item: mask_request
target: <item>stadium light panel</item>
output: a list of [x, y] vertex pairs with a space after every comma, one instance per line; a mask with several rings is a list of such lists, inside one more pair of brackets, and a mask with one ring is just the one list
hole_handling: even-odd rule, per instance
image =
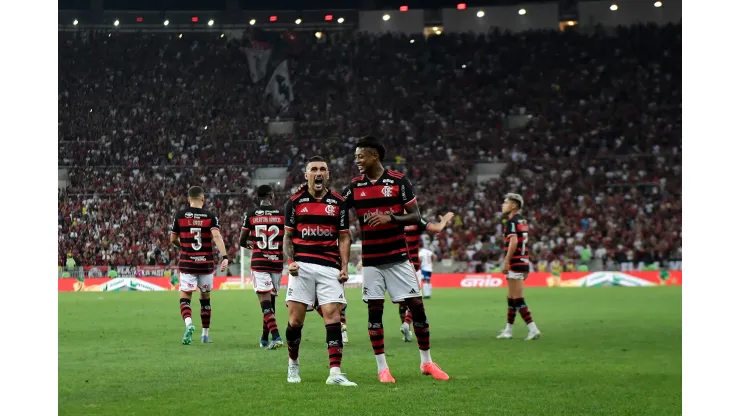
[[616, 4], [612, 4], [610, 7], [611, 12], [612, 11], [616, 11], [618, 10], [618, 6]]
[[384, 14], [386, 15], [383, 15], [382, 19], [385, 21], [387, 21], [392, 17], [388, 14]]
[[476, 16], [479, 18], [481, 18], [485, 16], [485, 12], [481, 10], [477, 12]]
[[663, 5], [661, 1], [657, 1], [654, 3], [654, 7], [659, 8], [663, 6], [661, 5]]
[[519, 8], [518, 14], [521, 15], [526, 15], [527, 12], [526, 9], [522, 9], [524, 8], [520, 9]]
[[120, 23], [118, 19], [117, 18], [114, 22], [114, 26], [117, 26], [115, 27], [119, 26]]
[[213, 26], [214, 22], [214, 20], [212, 19], [208, 21], [208, 26]]
[[79, 23], [77, 19], [74, 19], [73, 24], [74, 25], [76, 26]]
[[170, 20], [166, 20], [163, 22], [164, 26], [168, 26], [170, 22], [168, 21]]
[[250, 25], [254, 25], [256, 22], [256, 20], [255, 19], [251, 19], [249, 22]]
[[345, 19], [342, 17], [341, 17], [337, 19], [337, 22], [341, 24], [342, 23], [344, 23]]

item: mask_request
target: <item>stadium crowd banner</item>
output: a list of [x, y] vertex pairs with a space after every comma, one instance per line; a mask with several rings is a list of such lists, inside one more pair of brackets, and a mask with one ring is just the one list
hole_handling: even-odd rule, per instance
[[[682, 285], [682, 271], [671, 271], [665, 272], [653, 271], [651, 272], [564, 272], [558, 276], [545, 272], [533, 272], [529, 274], [525, 284], [529, 287], [582, 287], [615, 286], [633, 287], [638, 286]], [[463, 274], [457, 273], [455, 274], [432, 274], [432, 283], [435, 288], [490, 288], [503, 287], [507, 285], [505, 277], [502, 273], [477, 273]]]
[[108, 273], [108, 266], [83, 266], [83, 271], [86, 278], [94, 278], [105, 277]]
[[118, 273], [118, 277], [124, 278], [143, 277], [166, 277], [169, 275], [168, 270], [170, 270], [168, 266], [163, 265], [143, 266], [117, 266], [113, 267], [97, 265], [93, 265], [91, 266], [83, 266], [82, 268], [84, 272], [85, 278], [94, 278], [107, 277], [110, 271], [114, 269]]
[[[564, 272], [558, 277], [549, 273], [539, 272], [530, 273], [525, 284], [529, 287], [586, 287], [609, 286], [636, 287], [672, 285], [682, 285], [682, 271], [660, 272]], [[71, 278], [58, 278], [58, 288], [59, 292], [82, 291], [156, 291], [179, 290], [177, 282], [166, 277], [121, 277], [113, 279], [104, 278], [86, 278], [82, 280]], [[463, 273], [443, 274], [432, 275], [432, 283], [435, 288], [498, 288], [506, 286], [506, 279], [502, 273]], [[217, 290], [230, 290], [241, 289], [242, 279], [238, 277], [215, 276], [213, 288]], [[344, 287], [362, 287], [362, 275], [352, 274]], [[245, 289], [253, 289], [252, 277], [246, 277]], [[281, 287], [287, 286], [288, 276], [282, 276]]]

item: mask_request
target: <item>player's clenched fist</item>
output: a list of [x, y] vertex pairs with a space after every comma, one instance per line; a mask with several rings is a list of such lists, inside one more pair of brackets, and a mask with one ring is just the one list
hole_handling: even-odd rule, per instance
[[223, 272], [227, 269], [229, 262], [228, 258], [223, 258], [220, 265], [220, 271]]
[[349, 275], [348, 274], [348, 269], [345, 267], [344, 266], [340, 272], [338, 280], [342, 283], [345, 283], [348, 279]]
[[291, 276], [298, 276], [299, 267], [297, 262], [294, 262], [289, 265], [288, 270]]

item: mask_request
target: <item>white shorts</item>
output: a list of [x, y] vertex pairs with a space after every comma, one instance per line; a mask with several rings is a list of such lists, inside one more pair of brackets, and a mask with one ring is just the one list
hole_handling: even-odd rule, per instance
[[180, 277], [179, 287], [180, 285], [180, 291], [189, 292], [194, 292], [198, 287], [202, 293], [208, 293], [213, 289], [214, 273], [208, 274], [197, 274], [199, 275], [182, 273]]
[[298, 276], [293, 276], [289, 274], [289, 280], [286, 298], [286, 302], [291, 301], [302, 303], [307, 305], [310, 311], [317, 299], [319, 306], [330, 303], [335, 303], [346, 304], [343, 285], [338, 280], [340, 271], [334, 268], [310, 263], [301, 262], [297, 262], [299, 267]]
[[422, 270], [418, 270], [417, 272], [416, 270], [416, 276], [420, 290], [422, 288], [422, 284], [423, 278], [421, 271]]
[[274, 296], [277, 296], [281, 281], [282, 273], [275, 273], [256, 271], [252, 270], [253, 285], [256, 293], [269, 293]]
[[527, 277], [528, 273], [526, 272], [519, 272], [509, 271], [506, 277], [507, 279], [516, 280], [525, 280]]
[[402, 262], [374, 267], [375, 266], [364, 266], [362, 270], [363, 276], [363, 301], [385, 299], [385, 292], [387, 291], [393, 303], [398, 303], [403, 301], [408, 298], [421, 297], [421, 293], [419, 289], [419, 280], [412, 264], [408, 261], [402, 261]]

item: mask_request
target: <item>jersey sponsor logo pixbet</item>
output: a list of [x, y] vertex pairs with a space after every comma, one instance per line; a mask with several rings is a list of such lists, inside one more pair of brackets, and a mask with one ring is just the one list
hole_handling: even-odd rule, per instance
[[307, 237], [328, 237], [333, 235], [332, 229], [319, 227], [307, 227], [301, 230], [301, 238], [304, 239]]
[[382, 215], [393, 215], [393, 211], [392, 210], [382, 211], [378, 209], [374, 210], [376, 211], [367, 212], [363, 215], [363, 219], [365, 223], [367, 223], [373, 214]]

